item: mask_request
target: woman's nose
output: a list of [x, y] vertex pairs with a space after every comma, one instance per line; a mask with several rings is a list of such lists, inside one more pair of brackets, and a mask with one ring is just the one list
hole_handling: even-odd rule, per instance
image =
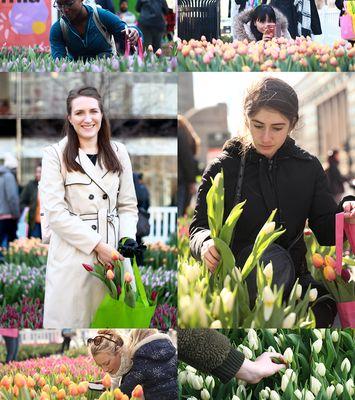
[[87, 122], [91, 122], [92, 120], [92, 118], [90, 114], [86, 114], [84, 118], [84, 121]]

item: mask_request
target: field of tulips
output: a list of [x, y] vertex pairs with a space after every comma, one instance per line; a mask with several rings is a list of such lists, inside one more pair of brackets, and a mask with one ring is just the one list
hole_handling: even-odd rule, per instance
[[65, 399], [92, 399], [100, 396], [96, 392], [92, 392], [88, 387], [90, 381], [101, 381], [106, 389], [100, 397], [100, 399], [125, 400], [138, 400], [143, 398], [143, 391], [141, 386], [139, 385], [134, 389], [130, 397], [116, 388], [114, 392], [109, 391], [111, 384], [111, 379], [108, 374], [104, 375], [101, 369], [95, 366], [93, 360], [87, 356], [80, 356], [74, 359], [66, 357], [53, 356], [46, 358], [32, 359], [21, 362], [13, 362], [5, 366], [1, 366], [0, 373], [0, 398], [4, 400], [18, 399], [23, 400], [33, 399], [45, 400], [56, 399], [60, 400]]
[[[204, 327], [219, 328], [236, 328], [240, 327], [267, 328], [310, 328], [315, 327], [315, 319], [312, 310], [312, 305], [316, 302], [318, 294], [316, 289], [304, 288], [296, 281], [289, 295], [285, 296], [282, 288], [272, 287], [273, 268], [271, 262], [267, 265], [260, 265], [260, 258], [264, 250], [283, 234], [282, 228], [276, 229], [273, 221], [275, 210], [270, 216], [257, 236], [251, 253], [243, 266], [235, 266], [235, 259], [229, 247], [233, 230], [243, 210], [244, 202], [236, 205], [223, 225], [224, 204], [223, 173], [219, 173], [215, 178], [207, 197], [208, 218], [211, 235], [221, 256], [221, 260], [213, 276], [202, 263], [195, 260], [189, 255], [188, 219], [179, 220], [179, 271], [178, 275], [179, 293], [178, 299], [179, 309], [184, 311], [179, 314], [179, 327], [184, 328]], [[312, 274], [316, 269], [311, 265], [312, 254], [317, 253], [327, 254], [327, 260], [332, 260], [331, 256], [334, 252], [334, 248], [319, 247], [314, 236], [307, 233], [306, 240], [309, 250], [308, 257]], [[255, 305], [250, 301], [246, 278], [256, 268], [257, 291]], [[349, 282], [345, 283], [353, 290], [354, 271], [353, 267], [345, 267], [350, 275]], [[348, 263], [354, 263], [354, 259], [348, 256]]]
[[259, 71], [302, 71], [306, 72], [315, 71], [354, 71], [354, 63], [355, 49], [345, 40], [336, 41], [332, 47], [312, 41], [309, 37], [302, 37], [294, 39], [276, 38], [266, 42], [261, 41], [257, 42], [237, 41], [226, 43], [219, 39], [208, 42], [204, 36], [201, 40], [179, 41], [177, 47], [177, 54], [178, 70], [186, 72], [209, 71], [238, 71], [242, 72]]
[[[41, 244], [38, 239], [20, 239], [10, 244], [9, 250], [3, 251], [4, 257], [3, 263], [0, 268], [0, 327], [42, 328], [45, 278], [47, 247]], [[176, 326], [177, 284], [177, 247], [169, 246], [159, 242], [149, 245], [145, 253], [144, 266], [139, 267], [141, 272], [143, 282], [150, 300], [157, 301], [158, 306], [150, 326], [165, 329]]]
[[253, 385], [234, 379], [226, 384], [222, 384], [219, 380], [198, 371], [190, 366], [180, 363], [178, 375], [180, 399], [200, 400], [240, 400], [263, 399], [278, 400], [282, 399], [293, 400], [350, 400], [354, 398], [355, 354], [355, 330], [344, 330], [317, 329], [279, 330], [274, 329], [256, 330], [238, 330], [225, 330], [221, 332], [229, 337], [233, 345], [249, 359], [253, 360], [265, 351], [282, 353], [288, 362], [288, 367], [280, 372]]
[[[49, 52], [49, 48], [39, 47], [32, 48], [20, 47], [2, 47], [0, 50], [0, 72], [124, 72], [128, 71], [133, 72], [174, 72], [177, 67], [177, 60], [174, 55], [164, 56], [160, 48], [154, 54], [153, 50], [145, 52], [142, 59], [137, 54], [126, 57], [122, 56], [115, 56], [108, 58], [95, 59], [89, 62], [61, 60], [53, 60]], [[176, 52], [175, 46], [163, 51], [165, 54], [168, 49], [168, 54]]]

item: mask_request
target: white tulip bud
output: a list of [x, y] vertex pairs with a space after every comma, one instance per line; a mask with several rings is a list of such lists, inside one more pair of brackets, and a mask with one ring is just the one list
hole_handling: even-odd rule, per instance
[[325, 328], [321, 328], [320, 330], [322, 337], [323, 341], [325, 339], [326, 335], [326, 333], [327, 329]]
[[298, 400], [302, 400], [302, 392], [298, 389], [297, 388], [294, 392], [295, 396]]
[[288, 378], [292, 380], [292, 382], [295, 382], [296, 378], [296, 372], [293, 370], [289, 368], [290, 369], [286, 369], [285, 374]]
[[196, 390], [201, 390], [203, 387], [203, 378], [201, 376], [195, 375], [192, 381], [192, 387]]
[[220, 320], [216, 320], [212, 322], [210, 326], [211, 329], [221, 329], [222, 327], [221, 321]]
[[267, 350], [267, 352], [277, 353], [276, 352], [276, 351], [273, 346], [269, 346]]
[[305, 400], [314, 400], [315, 398], [313, 394], [308, 389], [305, 393]]
[[281, 341], [279, 337], [275, 336], [274, 339], [278, 345], [279, 346], [281, 346]]
[[319, 375], [323, 377], [324, 377], [326, 373], [326, 369], [324, 364], [322, 363], [316, 363], [316, 370]]
[[259, 395], [259, 399], [261, 400], [265, 400], [269, 399], [269, 392], [266, 390], [264, 389], [260, 391]]
[[321, 351], [322, 347], [322, 339], [319, 339], [315, 341], [312, 345], [313, 350], [318, 354]]
[[343, 385], [339, 384], [337, 384], [336, 387], [336, 393], [337, 395], [341, 395], [343, 392]]
[[285, 351], [284, 353], [284, 357], [287, 362], [290, 363], [292, 362], [293, 358], [293, 353], [292, 349], [288, 347]]
[[348, 358], [344, 358], [344, 359], [341, 364], [341, 371], [347, 373], [345, 374], [349, 373], [350, 369], [351, 369], [351, 365], [349, 360]]
[[313, 332], [314, 334], [317, 338], [318, 339], [322, 340], [322, 335], [319, 329], [313, 329]]
[[321, 382], [316, 378], [312, 376], [311, 375], [310, 382], [310, 388], [312, 392], [315, 396], [317, 396], [322, 386]]
[[204, 388], [201, 392], [200, 396], [201, 398], [201, 400], [208, 400], [210, 399], [210, 395], [207, 389]]
[[329, 400], [330, 399], [331, 399], [332, 396], [335, 390], [335, 389], [334, 385], [330, 385], [332, 386], [328, 386], [326, 390], [326, 394]]
[[240, 399], [237, 395], [233, 395], [232, 400], [240, 400]]
[[284, 319], [282, 326], [282, 328], [293, 328], [294, 324], [296, 320], [296, 313], [292, 312]]
[[231, 279], [230, 275], [227, 275], [225, 278], [224, 283], [224, 287], [228, 288], [229, 289], [230, 289], [230, 285]]
[[271, 262], [267, 264], [263, 271], [265, 277], [269, 285], [271, 284], [273, 276], [273, 267]]
[[220, 294], [220, 296], [222, 300], [224, 310], [226, 313], [231, 312], [234, 304], [234, 297], [232, 292], [226, 288], [223, 288]]
[[252, 351], [247, 347], [245, 346], [244, 345], [242, 351], [245, 357], [245, 358], [250, 359], [253, 357]]
[[197, 372], [197, 371], [198, 370], [193, 367], [189, 365], [187, 366], [186, 367], [186, 371], [190, 372], [194, 374]]
[[193, 397], [188, 397], [187, 400], [197, 400], [196, 397], [192, 396]]
[[281, 384], [281, 389], [284, 393], [285, 392], [287, 387], [289, 383], [289, 379], [287, 375], [285, 373], [282, 377]]
[[352, 378], [348, 380], [345, 384], [346, 389], [351, 397], [354, 395], [354, 383]]
[[279, 395], [276, 391], [272, 390], [270, 394], [270, 400], [280, 400], [280, 396]]
[[300, 299], [302, 295], [302, 286], [299, 284], [297, 284], [296, 290], [295, 294], [296, 292], [296, 299]]
[[333, 342], [337, 342], [339, 339], [339, 335], [337, 331], [335, 330], [333, 330], [331, 335], [332, 339]]
[[215, 386], [215, 381], [213, 377], [212, 376], [208, 376], [205, 378], [205, 382], [208, 388], [208, 389], [212, 390]]
[[187, 376], [188, 372], [185, 370], [186, 371], [181, 371], [178, 375], [178, 380], [182, 386], [183, 385], [185, 384], [187, 380]]
[[312, 289], [311, 289], [309, 293], [309, 300], [310, 302], [314, 302], [317, 298], [318, 294], [318, 292], [316, 288]]
[[275, 229], [275, 222], [273, 221], [271, 222], [267, 222], [263, 227], [260, 232], [260, 234], [264, 234], [265, 235], [273, 233]]
[[217, 318], [220, 316], [221, 310], [221, 299], [219, 295], [218, 294], [213, 303], [212, 310], [212, 315]]
[[257, 350], [259, 347], [259, 340], [255, 330], [253, 329], [249, 329], [248, 331], [248, 335], [249, 347], [253, 350]]
[[268, 333], [269, 332], [273, 335], [275, 335], [277, 333], [277, 329], [275, 328], [267, 328]]
[[274, 294], [269, 286], [265, 286], [263, 290], [262, 296], [264, 305], [264, 318], [267, 322], [270, 318], [273, 310], [275, 299], [275, 298]]

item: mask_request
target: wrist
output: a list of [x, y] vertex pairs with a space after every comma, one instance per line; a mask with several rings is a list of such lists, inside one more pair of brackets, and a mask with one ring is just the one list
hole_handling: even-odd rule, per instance
[[245, 359], [242, 365], [236, 375], [236, 379], [241, 379], [249, 383], [255, 383], [259, 381], [260, 379], [260, 375], [257, 370], [257, 366], [256, 362], [246, 359]]
[[99, 241], [99, 242], [94, 249], [96, 252], [100, 251], [100, 250], [102, 247], [103, 242], [101, 241]]

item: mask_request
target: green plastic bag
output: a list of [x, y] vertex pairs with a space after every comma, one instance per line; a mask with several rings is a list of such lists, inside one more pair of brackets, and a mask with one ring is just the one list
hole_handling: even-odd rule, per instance
[[135, 280], [138, 294], [135, 307], [133, 308], [129, 306], [124, 302], [125, 296], [125, 285], [121, 284], [122, 290], [118, 300], [113, 299], [109, 294], [106, 294], [95, 314], [94, 318], [90, 327], [98, 329], [99, 328], [149, 328], [151, 320], [154, 314], [157, 304], [149, 305], [145, 290], [135, 258], [134, 258], [132, 263]]

